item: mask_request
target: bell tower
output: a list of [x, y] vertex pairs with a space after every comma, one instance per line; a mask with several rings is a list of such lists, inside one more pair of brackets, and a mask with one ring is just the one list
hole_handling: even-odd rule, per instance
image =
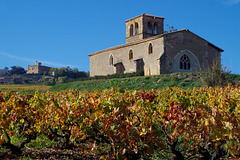
[[129, 19], [125, 21], [126, 25], [126, 43], [129, 43], [144, 39], [149, 37], [161, 34], [163, 34], [163, 25], [164, 19], [163, 17], [159, 17], [147, 14], [143, 14], [136, 17]]

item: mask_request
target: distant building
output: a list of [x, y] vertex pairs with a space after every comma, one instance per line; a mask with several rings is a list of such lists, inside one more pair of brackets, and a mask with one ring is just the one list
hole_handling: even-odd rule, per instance
[[143, 71], [145, 75], [155, 75], [178, 72], [192, 72], [196, 71], [200, 68], [204, 69], [210, 65], [215, 61], [221, 62], [221, 53], [223, 50], [192, 32], [187, 29], [176, 31], [175, 30], [165, 33], [163, 27], [164, 18], [146, 14], [143, 14], [125, 21], [126, 25], [126, 44], [113, 47], [90, 54], [90, 76], [114, 74], [117, 73], [126, 73]]
[[37, 74], [41, 73], [48, 72], [50, 71], [51, 67], [46, 66], [42, 66], [41, 63], [41, 62], [36, 61], [36, 62], [34, 66], [29, 66], [28, 64], [27, 73], [30, 74]]

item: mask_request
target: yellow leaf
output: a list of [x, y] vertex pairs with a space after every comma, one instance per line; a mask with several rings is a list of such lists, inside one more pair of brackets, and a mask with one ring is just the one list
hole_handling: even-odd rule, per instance
[[84, 123], [88, 121], [88, 118], [85, 118], [83, 121]]
[[209, 120], [207, 118], [205, 121], [205, 125], [208, 126], [209, 124]]
[[25, 122], [23, 118], [22, 120], [21, 118], [20, 123], [24, 123]]
[[61, 129], [63, 130], [67, 129], [67, 126], [66, 125], [62, 125]]
[[99, 160], [106, 160], [107, 159], [107, 155], [104, 155], [100, 157]]
[[142, 128], [142, 132], [140, 132], [140, 135], [145, 135], [147, 133], [145, 129], [146, 128]]

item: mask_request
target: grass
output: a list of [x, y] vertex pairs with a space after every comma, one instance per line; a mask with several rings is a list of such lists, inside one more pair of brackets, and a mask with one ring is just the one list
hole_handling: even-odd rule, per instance
[[[37, 136], [36, 140], [32, 140], [30, 143], [26, 144], [26, 148], [25, 146], [23, 150], [22, 148], [23, 153], [20, 155], [16, 155], [10, 154], [10, 150], [0, 146], [0, 159], [18, 159], [22, 160], [39, 159], [71, 159], [73, 158], [68, 158], [72, 155], [71, 150], [63, 150], [55, 148], [56, 145], [57, 147], [59, 142], [55, 141], [52, 141], [47, 138], [48, 137], [44, 135], [40, 135], [38, 136]], [[20, 145], [20, 144], [25, 138], [20, 136], [19, 134], [15, 134], [14, 136], [11, 136], [11, 143], [13, 143], [15, 145]]]
[[[17, 155], [11, 154], [10, 150], [0, 146], [0, 159], [15, 159], [20, 160], [41, 159], [64, 159], [68, 160], [77, 159], [100, 159], [98, 158], [94, 158], [94, 155], [88, 154], [90, 153], [85, 153], [86, 147], [84, 146], [79, 146], [79, 144], [76, 144], [76, 148], [64, 149], [62, 149], [59, 145], [59, 141], [52, 141], [47, 138], [47, 136], [43, 135], [38, 135], [36, 139], [37, 140], [33, 140], [29, 143], [22, 149], [23, 154]], [[18, 135], [20, 134], [16, 134], [12, 136], [11, 137], [11, 141], [14, 145], [18, 145], [26, 138], [24, 138]], [[100, 154], [98, 157], [101, 156]], [[102, 146], [105, 147], [107, 146]]]
[[120, 88], [120, 90], [139, 90], [143, 89], [147, 90], [154, 89], [161, 89], [167, 87], [171, 87], [175, 86], [183, 88], [190, 88], [199, 87], [203, 86], [203, 85], [200, 79], [196, 74], [192, 73], [175, 73], [171, 74], [167, 74], [151, 76], [145, 76], [135, 77], [123, 78], [107, 79], [95, 80], [79, 81], [75, 81], [59, 85], [52, 86], [49, 90], [52, 91], [57, 91], [73, 89], [77, 89], [82, 91], [85, 90], [89, 91], [93, 91], [97, 89], [103, 90], [104, 89], [110, 89], [111, 87]]

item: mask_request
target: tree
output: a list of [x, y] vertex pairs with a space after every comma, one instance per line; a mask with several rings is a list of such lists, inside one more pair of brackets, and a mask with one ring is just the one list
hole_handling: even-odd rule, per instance
[[75, 67], [72, 71], [73, 75], [73, 78], [78, 78], [78, 76], [79, 70], [76, 68]]
[[8, 67], [3, 68], [5, 69], [0, 69], [0, 75], [3, 76], [8, 75], [8, 71], [9, 73]]
[[12, 80], [12, 84], [17, 84], [17, 82], [16, 78], [13, 78]]
[[25, 69], [19, 66], [13, 66], [10, 68], [12, 68], [9, 72], [10, 75], [19, 74], [25, 74], [26, 73]]
[[169, 25], [168, 24], [166, 25], [168, 29], [164, 31], [164, 33], [168, 33], [177, 31], [178, 30], [173, 27], [175, 26]]

